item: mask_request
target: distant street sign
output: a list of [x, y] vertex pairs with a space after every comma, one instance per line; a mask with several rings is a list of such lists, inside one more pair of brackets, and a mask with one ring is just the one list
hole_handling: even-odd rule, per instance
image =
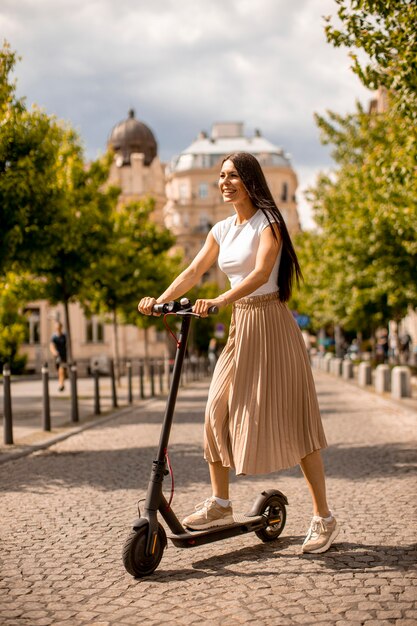
[[300, 328], [305, 328], [309, 326], [310, 322], [310, 317], [306, 315], [300, 315], [298, 314], [294, 316], [297, 323]]
[[219, 339], [223, 339], [225, 334], [225, 325], [221, 323], [217, 323], [215, 329], [214, 336]]

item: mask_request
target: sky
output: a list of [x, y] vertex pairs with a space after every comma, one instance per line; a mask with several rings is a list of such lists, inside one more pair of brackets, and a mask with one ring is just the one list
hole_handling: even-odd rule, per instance
[[303, 191], [313, 183], [319, 172], [332, 166], [329, 149], [321, 145], [313, 113], [325, 114], [327, 109], [343, 114], [354, 110], [357, 99], [366, 105], [372, 95], [352, 72], [348, 50], [335, 48], [326, 42], [323, 15], [336, 15], [337, 6], [334, 0], [0, 0], [0, 34], [22, 58], [15, 70], [19, 96], [25, 96], [28, 105], [35, 103], [75, 127], [81, 135], [88, 158], [94, 158], [105, 151], [107, 139], [114, 125], [126, 118], [129, 109], [134, 107], [137, 117], [151, 128], [157, 140], [160, 159], [167, 162], [190, 144], [201, 130], [209, 131], [215, 121], [242, 121], [249, 136], [258, 128], [266, 138], [289, 153], [299, 180], [297, 197], [302, 228], [313, 228], [314, 218]]

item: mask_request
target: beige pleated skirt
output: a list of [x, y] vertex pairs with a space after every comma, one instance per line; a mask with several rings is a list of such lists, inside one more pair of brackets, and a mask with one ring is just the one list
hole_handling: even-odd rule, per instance
[[215, 367], [209, 393], [205, 419], [204, 456], [208, 462], [221, 462], [223, 466], [234, 468], [237, 474], [264, 474], [294, 466], [309, 453], [327, 446], [310, 365], [302, 334], [286, 304], [279, 301], [277, 293], [240, 299], [234, 304], [228, 340]]

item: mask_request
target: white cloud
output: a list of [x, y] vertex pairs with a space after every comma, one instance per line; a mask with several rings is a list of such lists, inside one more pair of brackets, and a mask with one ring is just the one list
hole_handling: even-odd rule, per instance
[[327, 108], [342, 112], [353, 109], [355, 98], [368, 99], [369, 95], [350, 70], [347, 50], [334, 48], [325, 42], [322, 15], [337, 13], [334, 0], [204, 0], [77, 0], [2, 0], [0, 11], [0, 30], [24, 59], [17, 69], [19, 93], [72, 123], [81, 131], [90, 157], [103, 150], [110, 130], [133, 105], [139, 118], [149, 125], [157, 136], [161, 157], [167, 159], [187, 146], [201, 128], [209, 129], [214, 120], [245, 120], [247, 130], [261, 128], [265, 136], [291, 153], [303, 188], [308, 173], [329, 164], [328, 151], [321, 147], [313, 118], [313, 111], [323, 113]]

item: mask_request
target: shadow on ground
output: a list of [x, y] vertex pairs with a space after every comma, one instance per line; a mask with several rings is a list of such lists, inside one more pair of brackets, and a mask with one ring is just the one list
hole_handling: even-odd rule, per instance
[[[73, 452], [63, 451], [57, 452], [52, 449], [33, 455], [22, 460], [13, 462], [13, 471], [3, 478], [0, 491], [13, 491], [17, 490], [30, 491], [55, 483], [78, 486], [85, 484], [107, 490], [128, 489], [144, 490], [147, 486], [153, 459], [156, 451], [156, 447], [131, 447], [133, 448]], [[331, 446], [324, 451], [327, 476], [349, 480], [361, 480], [388, 476], [396, 478], [406, 477], [417, 470], [417, 451], [401, 443], [392, 443], [383, 445], [343, 447], [339, 445]], [[170, 447], [170, 457], [174, 470], [176, 484], [182, 487], [199, 482], [208, 482], [207, 464], [202, 457], [202, 450], [199, 445], [175, 444]], [[276, 478], [278, 486], [283, 476], [301, 477], [301, 471], [297, 467], [268, 475], [268, 480]], [[261, 476], [247, 477], [243, 479], [247, 481], [255, 480], [259, 482]], [[168, 476], [166, 490], [171, 482]]]
[[[283, 537], [271, 543], [263, 543], [230, 551], [225, 546], [225, 553], [193, 562], [192, 569], [163, 570], [163, 560], [159, 569], [150, 578], [154, 582], [164, 583], [168, 580], [201, 579], [213, 576], [226, 576], [249, 578], [276, 576], [277, 572], [276, 565], [272, 567], [270, 561], [275, 559], [283, 561], [283, 569], [285, 575], [300, 574], [300, 561], [309, 560], [312, 567], [316, 567], [317, 573], [334, 572], [347, 572], [362, 573], [372, 571], [376, 573], [381, 572], [394, 571], [407, 572], [416, 568], [415, 559], [417, 552], [417, 544], [403, 546], [355, 544], [342, 542], [331, 547], [329, 551], [321, 555], [301, 555], [301, 545], [304, 538], [300, 536]], [[235, 564], [240, 566], [245, 562], [259, 562], [259, 569], [254, 571], [252, 567], [246, 573], [244, 568], [234, 569]], [[285, 550], [294, 546], [300, 547], [300, 551], [296, 553], [286, 553]], [[291, 564], [295, 565], [292, 570]]]

